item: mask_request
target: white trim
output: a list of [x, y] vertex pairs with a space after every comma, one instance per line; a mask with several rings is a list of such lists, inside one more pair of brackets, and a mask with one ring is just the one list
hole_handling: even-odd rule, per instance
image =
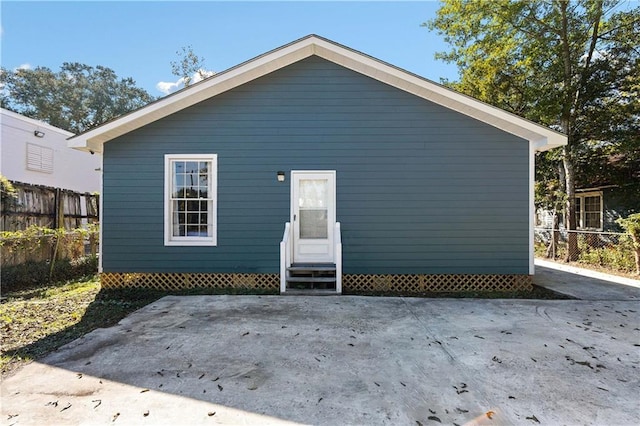
[[535, 150], [534, 143], [530, 141], [529, 148], [529, 239], [529, 275], [535, 275], [535, 267], [534, 263], [535, 257], [534, 246], [535, 238], [535, 234], [534, 230], [536, 217], [535, 206]]
[[[336, 220], [336, 188], [337, 184], [336, 179], [336, 170], [292, 170], [290, 173], [291, 186], [290, 184], [290, 217], [292, 237], [291, 243], [292, 249], [292, 262], [295, 263], [301, 262], [306, 263], [322, 263], [326, 262], [335, 263], [334, 230]], [[295, 198], [297, 191], [296, 183], [298, 177], [308, 177], [311, 179], [322, 179], [327, 178], [330, 188], [328, 212], [327, 229], [327, 246], [328, 252], [325, 259], [322, 255], [318, 255], [316, 259], [314, 255], [301, 255], [298, 251], [300, 239], [298, 238], [300, 218], [295, 216], [295, 212], [299, 216], [298, 204]], [[308, 247], [313, 244], [304, 243]], [[322, 243], [316, 245], [322, 246]], [[308, 242], [312, 240], [304, 240]]]
[[[51, 125], [43, 121], [37, 120], [9, 110], [0, 107], [0, 114], [5, 115], [24, 122], [28, 124], [37, 128], [36, 130], [44, 130], [53, 132], [58, 133], [67, 137], [68, 138], [74, 136], [74, 133], [65, 130]], [[33, 134], [32, 131], [29, 130], [29, 133]]]
[[290, 222], [286, 222], [283, 237], [280, 243], [280, 294], [284, 294], [286, 291], [286, 286], [287, 270], [291, 265], [291, 229]]
[[[580, 208], [579, 215], [576, 226], [577, 230], [591, 230], [602, 231], [604, 228], [604, 202], [603, 191], [599, 190], [599, 191], [582, 192], [575, 194], [575, 199], [580, 198]], [[586, 227], [582, 226], [585, 222], [585, 203], [584, 199], [587, 197], [594, 197], [596, 196], [600, 198], [600, 223], [598, 228]]]
[[591, 188], [578, 188], [574, 191], [581, 194], [586, 192], [590, 192], [601, 191], [605, 189], [616, 188], [620, 187], [618, 186], [620, 185], [605, 185], [607, 186], [602, 186]]
[[343, 267], [342, 262], [342, 247], [341, 228], [341, 223], [336, 221], [334, 228], [334, 243], [335, 245], [334, 254], [336, 269], [336, 294], [342, 294], [342, 271]]
[[470, 97], [366, 55], [315, 35], [311, 35], [267, 53], [202, 81], [92, 130], [69, 139], [68, 146], [79, 149], [102, 152], [103, 144], [108, 141], [195, 104], [313, 55], [318, 56], [362, 74], [483, 122], [534, 143], [535, 150], [542, 151], [566, 145], [567, 139], [565, 135]]
[[103, 272], [103, 232], [104, 224], [103, 222], [104, 214], [104, 158], [101, 154], [100, 159], [100, 169], [99, 173], [101, 174], [100, 179], [99, 207], [98, 217], [99, 235], [99, 247], [98, 272], [101, 273]]
[[[217, 154], [166, 154], [164, 164], [164, 246], [217, 246], [217, 240]], [[172, 237], [171, 226], [172, 223], [170, 202], [171, 183], [172, 179], [171, 170], [171, 162], [175, 160], [209, 161], [212, 165], [211, 176], [211, 193], [209, 197], [213, 200], [211, 212], [209, 214], [212, 227], [212, 235], [207, 237], [197, 237], [193, 236], [177, 237]]]

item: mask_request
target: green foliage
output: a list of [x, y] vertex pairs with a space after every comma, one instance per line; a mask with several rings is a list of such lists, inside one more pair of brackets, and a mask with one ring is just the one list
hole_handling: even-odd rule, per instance
[[565, 200], [566, 196], [561, 187], [558, 179], [551, 179], [547, 180], [537, 180], [535, 183], [535, 204], [537, 208], [541, 208], [552, 211], [561, 211]]
[[2, 290], [20, 288], [26, 286], [57, 282], [95, 274], [97, 270], [97, 256], [84, 257], [84, 241], [88, 238], [96, 241], [98, 233], [98, 224], [93, 224], [85, 228], [81, 228], [69, 231], [62, 229], [52, 229], [36, 226], [32, 226], [22, 231], [6, 231], [0, 232], [0, 246], [2, 250], [3, 262], [1, 273]]
[[99, 230], [99, 224], [95, 223], [91, 223], [84, 228], [78, 228], [71, 230], [66, 230], [62, 228], [54, 229], [33, 225], [23, 230], [11, 231], [0, 231], [0, 246], [12, 248], [21, 248], [33, 241], [39, 241], [45, 238], [52, 237], [65, 238], [63, 237], [85, 238], [93, 234], [97, 234]]
[[[586, 140], [610, 141], [623, 132], [630, 135], [630, 131], [637, 128], [639, 78], [638, 74], [640, 34], [640, 8], [628, 11], [616, 11], [620, 1], [601, 1], [585, 0], [568, 2], [556, 0], [543, 2], [499, 0], [445, 0], [435, 19], [423, 25], [439, 32], [452, 47], [450, 51], [438, 53], [437, 58], [458, 64], [461, 80], [451, 84], [455, 89], [540, 123], [558, 128], [568, 133], [571, 143], [579, 144]], [[619, 126], [610, 126], [615, 121]]]
[[0, 188], [4, 198], [5, 196], [15, 198], [16, 196], [16, 190], [11, 182], [4, 176], [0, 174]]
[[[423, 25], [440, 33], [451, 47], [449, 51], [440, 53], [435, 57], [458, 65], [461, 80], [448, 84], [453, 88], [476, 98], [566, 133], [569, 145], [555, 153], [543, 154], [537, 158], [544, 168], [535, 177], [545, 182], [543, 186], [560, 186], [562, 195], [571, 204], [576, 187], [598, 184], [625, 184], [631, 179], [640, 180], [640, 34], [640, 7], [632, 8], [622, 0], [555, 0], [541, 1], [519, 0], [444, 0], [435, 19]], [[539, 204], [554, 204], [561, 194], [539, 195]], [[574, 229], [573, 216], [565, 222]], [[557, 172], [562, 164], [563, 177]], [[566, 211], [573, 211], [573, 205], [568, 205]]]
[[15, 188], [11, 182], [4, 176], [0, 174], [0, 201], [2, 204], [2, 211], [6, 210], [7, 206], [15, 201], [17, 197], [17, 192]]
[[589, 246], [587, 239], [579, 239], [579, 253], [578, 262], [588, 265], [593, 265], [625, 273], [632, 273], [635, 269], [635, 265], [632, 244], [627, 240], [620, 241], [620, 244], [598, 247]]
[[[582, 267], [613, 273], [626, 274], [633, 274], [636, 269], [634, 244], [630, 235], [614, 233], [596, 233], [588, 232], [582, 233], [578, 232], [575, 261]], [[549, 241], [543, 236], [536, 236], [534, 247], [534, 255], [538, 258], [547, 258]], [[569, 247], [566, 236], [559, 239], [556, 249], [556, 259], [565, 258]]]
[[64, 229], [57, 230], [45, 227], [41, 227], [36, 225], [32, 225], [24, 230], [10, 231], [0, 231], [0, 246], [8, 247], [10, 251], [25, 249], [30, 246], [34, 245], [31, 243], [40, 241], [44, 238], [64, 234]]
[[636, 213], [631, 215], [626, 218], [619, 218], [616, 222], [622, 226], [625, 231], [629, 234], [633, 241], [636, 248], [640, 248], [640, 213]]
[[79, 228], [69, 231], [62, 228], [54, 229], [33, 225], [24, 230], [12, 231], [0, 231], [0, 247], [3, 247], [3, 253], [8, 254], [23, 254], [27, 256], [43, 247], [53, 247], [58, 241], [67, 246], [68, 248], [66, 252], [71, 257], [79, 257], [79, 254], [70, 249], [73, 242], [81, 241], [89, 237], [98, 235], [98, 224], [90, 224], [85, 228]]
[[86, 256], [74, 260], [64, 259], [56, 261], [52, 270], [51, 265], [49, 261], [34, 262], [30, 261], [14, 266], [3, 266], [0, 272], [1, 286], [2, 293], [40, 286], [44, 283], [54, 283], [67, 281], [91, 276], [97, 274], [98, 261], [96, 256]]
[[64, 63], [57, 73], [46, 67], [37, 67], [33, 69], [23, 69], [9, 70], [4, 68], [0, 69], [0, 84], [3, 88], [1, 106], [29, 117], [42, 120], [54, 126], [76, 133], [83, 132], [121, 115], [143, 106], [154, 100], [144, 89], [137, 87], [133, 78], [118, 78], [112, 69], [102, 66], [95, 67], [78, 63]]
[[193, 49], [191, 45], [180, 48], [182, 49], [176, 52], [180, 59], [177, 61], [171, 61], [172, 74], [181, 78], [185, 87], [190, 85], [194, 75], [199, 75], [200, 79], [204, 79], [212, 74], [209, 72], [205, 71], [204, 64], [205, 59], [196, 55], [193, 51]]

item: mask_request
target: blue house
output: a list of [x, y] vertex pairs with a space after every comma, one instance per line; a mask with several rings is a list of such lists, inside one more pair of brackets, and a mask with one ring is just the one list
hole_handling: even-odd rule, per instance
[[567, 144], [564, 135], [456, 92], [374, 58], [313, 34], [243, 63], [69, 140], [70, 146], [103, 154], [101, 266], [103, 287], [135, 286], [168, 289], [191, 287], [250, 287], [288, 292], [307, 289], [334, 293], [380, 291], [406, 293], [433, 291], [530, 289], [533, 267], [534, 181], [534, 153]]

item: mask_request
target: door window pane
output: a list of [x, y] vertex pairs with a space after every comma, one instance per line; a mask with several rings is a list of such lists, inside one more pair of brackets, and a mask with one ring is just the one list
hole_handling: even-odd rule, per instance
[[298, 202], [299, 208], [299, 218], [300, 238], [305, 239], [328, 239], [328, 180], [324, 179], [300, 179], [299, 184]]
[[327, 206], [328, 190], [327, 192], [328, 181], [325, 179], [301, 179], [299, 185], [299, 208], [315, 208], [322, 207], [326, 208]]
[[309, 209], [307, 210], [300, 210], [300, 238], [305, 239], [327, 239], [328, 237], [327, 209], [321, 210]]

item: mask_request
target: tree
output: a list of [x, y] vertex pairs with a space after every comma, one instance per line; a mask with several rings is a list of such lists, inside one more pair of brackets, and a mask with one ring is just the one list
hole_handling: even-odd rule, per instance
[[135, 81], [131, 78], [118, 78], [112, 69], [101, 66], [94, 67], [78, 63], [64, 63], [57, 73], [46, 67], [37, 67], [33, 69], [17, 69], [12, 71], [4, 68], [0, 69], [0, 84], [2, 88], [1, 106], [26, 116], [44, 121], [54, 126], [76, 133], [80, 133], [151, 102], [155, 99], [143, 89], [136, 86]]
[[185, 87], [190, 85], [194, 78], [195, 77], [198, 81], [213, 75], [213, 72], [205, 70], [204, 65], [205, 59], [196, 55], [193, 51], [192, 46], [188, 45], [175, 53], [181, 58], [177, 61], [171, 61], [172, 74], [180, 78], [184, 84]]
[[[551, 0], [541, 1], [519, 0], [444, 0], [435, 18], [424, 25], [439, 32], [452, 47], [451, 51], [437, 54], [437, 58], [458, 64], [461, 80], [450, 84], [455, 89], [532, 120], [559, 130], [568, 135], [568, 145], [558, 153], [546, 153], [541, 161], [561, 162], [564, 173], [565, 223], [569, 230], [576, 230], [575, 191], [580, 159], [597, 147], [638, 157], [640, 118], [640, 9], [620, 10], [623, 2], [619, 0]], [[574, 260], [578, 253], [576, 236], [570, 232], [568, 256], [566, 260]]]

